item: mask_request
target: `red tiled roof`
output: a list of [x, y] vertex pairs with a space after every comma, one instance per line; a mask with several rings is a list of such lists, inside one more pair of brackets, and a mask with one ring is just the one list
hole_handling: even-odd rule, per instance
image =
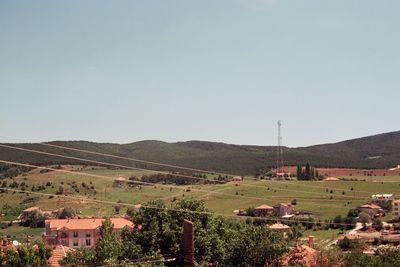
[[329, 177], [322, 180], [325, 181], [339, 181], [341, 180], [335, 177]]
[[367, 205], [363, 205], [359, 208], [364, 208], [377, 209], [381, 209], [381, 207], [377, 205], [373, 204], [365, 204]]
[[394, 200], [393, 203], [400, 203], [400, 199], [396, 199], [398, 200]]
[[270, 229], [275, 230], [284, 230], [289, 229], [291, 228], [287, 225], [279, 223], [274, 224], [267, 227]]
[[[45, 221], [46, 225], [48, 223], [50, 224], [50, 228], [54, 229], [58, 229], [65, 228], [72, 230], [86, 230], [95, 229], [101, 226], [105, 219], [101, 218], [80, 218], [76, 219], [50, 219]], [[110, 219], [114, 226], [114, 229], [121, 229], [128, 225], [129, 229], [134, 227], [134, 224], [130, 221], [124, 218], [110, 218]]]
[[274, 208], [265, 204], [263, 205], [262, 205], [258, 207], [254, 208], [257, 210], [260, 209], [272, 209]]
[[288, 265], [292, 260], [294, 264], [301, 264], [307, 267], [315, 266], [317, 261], [318, 255], [318, 251], [310, 247], [305, 245], [301, 245], [301, 246], [296, 247], [294, 251], [293, 251], [288, 255], [282, 257], [280, 263], [281, 261], [282, 266], [284, 266]]
[[40, 208], [35, 206], [33, 207], [28, 208], [22, 211], [27, 212], [38, 210], [40, 210]]

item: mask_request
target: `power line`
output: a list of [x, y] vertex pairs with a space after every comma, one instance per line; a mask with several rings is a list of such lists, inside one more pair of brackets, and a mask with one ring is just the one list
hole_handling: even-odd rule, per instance
[[[0, 146], [11, 149], [35, 153], [47, 155], [58, 157], [71, 159], [105, 165], [136, 170], [155, 171], [153, 170], [145, 169], [133, 167], [129, 166], [98, 161], [91, 160], [78, 157], [74, 157], [66, 156], [58, 154], [45, 152], [36, 150], [23, 148], [1, 144]], [[304, 191], [288, 189], [280, 189], [279, 190], [292, 192], [305, 193], [317, 195], [321, 195], [325, 196], [324, 193], [309, 191]], [[191, 176], [183, 175], [175, 175], [180, 176], [192, 179], [201, 180], [205, 180], [209, 182], [211, 180], [204, 178], [199, 178]], [[332, 196], [337, 196], [343, 198], [347, 198], [360, 200], [360, 198], [353, 196], [348, 196], [333, 194], [329, 194]], [[242, 184], [243, 186], [247, 186], [265, 189], [264, 187], [255, 185]], [[164, 174], [174, 175], [167, 172], [161, 172], [159, 173], [166, 173]], [[280, 184], [285, 182], [273, 181]], [[144, 183], [139, 181], [135, 181], [135, 183]]]
[[[227, 218], [244, 219], [250, 218], [253, 219], [258, 219], [268, 221], [282, 222], [284, 221], [288, 222], [305, 223], [313, 224], [318, 225], [320, 224], [329, 225], [333, 224], [329, 222], [320, 221], [312, 222], [304, 220], [293, 220], [281, 218], [270, 218], [260, 217], [242, 216], [226, 214], [210, 212], [211, 211], [194, 211], [190, 210], [161, 207], [145, 205], [141, 205], [140, 209], [143, 208], [154, 209], [169, 212], [174, 212], [189, 213], [198, 214], [213, 215]], [[37, 192], [15, 189], [4, 188], [0, 188], [0, 191], [4, 190], [5, 191], [9, 191], [27, 194], [33, 194], [46, 196], [50, 196], [62, 198], [70, 198], [76, 200], [76, 199], [83, 200], [91, 202], [100, 203], [111, 205], [118, 205], [134, 207], [136, 206], [135, 204], [102, 200], [92, 199], [83, 197], [69, 196], [53, 194], [49, 193]], [[338, 223], [332, 223], [337, 225], [350, 226], [355, 226], [352, 224]]]
[[[98, 152], [74, 148], [58, 145], [51, 144], [42, 142], [37, 142], [39, 143], [33, 143], [44, 146], [64, 149], [73, 151], [80, 152], [109, 157], [127, 160], [137, 162], [155, 165], [158, 166], [166, 167], [185, 170], [205, 173], [212, 174], [218, 174], [230, 176], [237, 176], [235, 175], [219, 172], [217, 172], [200, 169], [191, 168], [169, 164], [156, 162], [145, 160], [128, 157], [119, 156], [111, 154]], [[19, 141], [23, 141], [24, 142], [29, 143], [29, 141], [21, 139], [15, 138], [10, 137], [0, 136], [2, 138]]]
[[45, 155], [58, 157], [88, 162], [98, 164], [109, 166], [119, 167], [124, 168], [135, 170], [140, 170], [152, 172], [157, 172], [171, 175], [179, 177], [183, 177], [191, 179], [202, 180], [206, 180], [208, 181], [221, 183], [221, 181], [213, 181], [206, 178], [197, 177], [180, 174], [173, 174], [169, 172], [152, 170], [136, 167], [127, 166], [118, 164], [110, 163], [99, 161], [86, 159], [82, 158], [63, 155], [52, 153], [41, 151], [19, 147], [0, 144], [1, 147], [23, 151], [41, 154]]
[[[15, 162], [10, 161], [0, 160], [0, 162], [4, 163], [33, 168], [36, 168], [44, 170], [49, 170], [57, 172], [67, 173], [93, 177], [97, 178], [101, 178], [112, 179], [112, 177], [102, 175], [86, 173], [66, 170], [58, 169], [47, 167], [38, 166], [34, 165]], [[204, 190], [200, 189], [192, 188], [191, 190], [205, 193], [216, 194], [238, 198], [252, 199], [258, 201], [265, 200], [273, 202], [277, 199], [273, 199], [261, 197], [255, 197], [238, 195], [234, 194], [230, 194], [217, 191]], [[133, 181], [127, 180], [126, 183], [138, 184], [153, 185], [158, 185], [162, 187], [175, 188], [182, 190], [183, 188], [179, 186], [171, 185], [157, 184], [139, 181]], [[311, 202], [307, 202], [317, 206], [325, 206], [330, 207], [341, 208], [339, 206], [329, 205]]]
[[[41, 169], [45, 170], [49, 170], [59, 172], [74, 174], [93, 177], [97, 178], [101, 178], [112, 179], [112, 177], [110, 177], [102, 175], [93, 174], [81, 172], [71, 171], [46, 167], [38, 166], [29, 164], [14, 162], [10, 161], [0, 160], [0, 162], [8, 164], [12, 164], [15, 165]], [[206, 193], [217, 194], [229, 196], [239, 198], [253, 199], [258, 200], [263, 200], [274, 201], [274, 200], [266, 198], [260, 197], [254, 197], [238, 195], [230, 194], [217, 191], [204, 190], [195, 188], [191, 188], [191, 190]], [[171, 188], [176, 188], [181, 190], [185, 190], [180, 186], [172, 185], [158, 184], [140, 181], [136, 181], [126, 180], [127, 183], [138, 184], [149, 185], [153, 185], [151, 186], [157, 185], [163, 187]]]
[[[111, 154], [105, 153], [96, 152], [82, 149], [78, 149], [64, 146], [51, 144], [47, 143], [40, 142], [38, 143], [33, 143], [43, 146], [52, 147], [74, 151], [103, 156], [108, 157], [123, 159], [133, 161], [145, 163], [172, 168], [181, 169], [212, 174], [217, 174], [231, 176], [237, 176], [239, 175], [230, 174], [219, 172], [207, 171], [209, 170], [196, 169], [174, 165], [161, 163], [150, 161], [142, 160], [128, 157], [124, 157]], [[0, 136], [2, 138], [19, 141], [29, 143], [29, 141], [17, 138], [8, 137]], [[337, 190], [352, 192], [356, 192], [365, 193], [371, 194], [371, 192], [365, 191], [358, 191], [345, 189], [341, 189], [343, 188]], [[190, 176], [184, 175], [178, 175], [180, 176], [195, 179], [202, 180], [205, 178], [201, 178]], [[326, 189], [325, 187], [321, 187], [301, 184], [303, 186]], [[149, 171], [154, 171], [149, 169], [139, 168], [136, 167], [136, 169], [140, 170]], [[101, 164], [109, 165], [114, 166], [119, 166], [117, 165], [113, 165], [109, 163], [101, 162]], [[127, 168], [134, 168], [134, 167], [130, 167], [122, 165], [118, 165]], [[279, 183], [284, 183], [286, 182], [280, 181], [273, 181]], [[167, 172], [157, 171], [161, 173], [166, 173], [171, 174]], [[213, 181], [215, 182], [224, 183], [223, 181]], [[80, 160], [86, 160], [81, 158], [74, 158]], [[61, 154], [56, 156], [62, 156]], [[43, 152], [41, 151], [35, 151], [38, 152]], [[10, 146], [2, 145], [8, 147]], [[47, 153], [46, 151], [42, 153]], [[177, 174], [174, 175], [178, 176]], [[210, 179], [204, 179], [209, 180]]]

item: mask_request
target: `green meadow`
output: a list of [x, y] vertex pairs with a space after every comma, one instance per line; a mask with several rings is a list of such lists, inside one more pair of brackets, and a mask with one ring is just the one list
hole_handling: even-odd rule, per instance
[[[126, 208], [122, 204], [134, 205], [157, 199], [170, 203], [176, 199], [191, 198], [203, 200], [211, 211], [221, 215], [234, 216], [234, 210], [257, 206], [264, 204], [272, 206], [280, 202], [289, 202], [295, 199], [297, 200], [296, 210], [311, 212], [316, 219], [332, 219], [338, 215], [345, 216], [349, 209], [355, 208], [367, 202], [371, 194], [380, 193], [391, 193], [400, 196], [400, 177], [381, 176], [367, 177], [346, 177], [357, 181], [322, 182], [318, 181], [282, 181], [256, 180], [251, 177], [245, 177], [245, 181], [220, 184], [181, 186], [163, 184], [135, 186], [127, 186], [120, 188], [113, 187], [113, 179], [121, 176], [127, 178], [131, 176], [140, 177], [145, 174], [156, 173], [147, 171], [102, 169], [88, 167], [79, 170], [83, 175], [51, 171], [46, 173], [41, 173], [36, 170], [22, 176], [11, 179], [5, 179], [8, 188], [14, 182], [18, 183], [16, 190], [21, 190], [21, 182], [26, 191], [36, 190], [41, 185], [43, 190], [37, 193], [55, 194], [63, 186], [63, 194], [69, 197], [41, 195], [36, 194], [6, 191], [0, 194], [0, 205], [8, 204], [20, 210], [32, 206], [38, 206], [44, 210], [54, 210], [66, 206], [75, 208], [82, 216], [109, 216], [115, 214], [114, 204], [98, 203], [93, 200], [116, 202], [120, 202], [122, 206], [120, 214], [124, 213]], [[4, 234], [21, 235], [13, 226], [0, 231]], [[3, 221], [15, 219], [9, 216], [0, 218]], [[329, 232], [328, 237], [333, 233]]]

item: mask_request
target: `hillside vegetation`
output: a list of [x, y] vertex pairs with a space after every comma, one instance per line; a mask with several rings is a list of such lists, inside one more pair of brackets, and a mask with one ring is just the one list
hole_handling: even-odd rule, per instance
[[[150, 140], [124, 144], [98, 143], [83, 141], [57, 141], [48, 143], [58, 145], [140, 159], [202, 169], [239, 174], [255, 174], [260, 168], [270, 168], [275, 165], [276, 157], [276, 148], [272, 146], [251, 146], [199, 141], [194, 141], [171, 143]], [[284, 148], [285, 164], [290, 165], [309, 162], [317, 167], [377, 168], [388, 168], [400, 164], [400, 131], [393, 132], [335, 143], [296, 148]], [[81, 160], [65, 159], [33, 153], [14, 150], [0, 147], [0, 159], [43, 165], [54, 164], [82, 164]], [[125, 160], [116, 159], [43, 146], [38, 144], [12, 144], [16, 146], [65, 155], [85, 158], [133, 166], [157, 169], [157, 167]]]

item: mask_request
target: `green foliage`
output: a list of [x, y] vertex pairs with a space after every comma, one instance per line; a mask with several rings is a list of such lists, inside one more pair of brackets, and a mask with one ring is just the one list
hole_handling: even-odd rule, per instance
[[17, 251], [9, 250], [4, 254], [0, 260], [0, 262], [3, 261], [2, 266], [23, 267], [27, 266], [34, 267], [38, 267], [47, 266], [47, 261], [51, 256], [52, 251], [41, 242], [34, 243], [37, 246], [29, 245], [22, 245], [18, 247]]
[[66, 207], [64, 208], [63, 208], [61, 212], [57, 213], [57, 218], [62, 219], [70, 218], [74, 218], [76, 215], [76, 210], [70, 207]]
[[251, 225], [248, 225], [237, 231], [228, 251], [228, 255], [227, 264], [233, 266], [263, 266], [267, 263], [270, 264], [285, 253], [288, 252], [288, 247], [282, 236], [279, 234], [275, 233], [264, 227], [259, 227]]
[[343, 239], [339, 240], [337, 245], [343, 250], [355, 250], [360, 248], [361, 244], [359, 241], [355, 240], [351, 240], [349, 239], [345, 236]]
[[96, 243], [95, 248], [96, 260], [101, 264], [110, 264], [118, 262], [118, 258], [121, 252], [121, 242], [113, 231], [113, 225], [110, 219], [108, 218], [103, 221], [101, 228], [100, 229], [100, 239]]
[[40, 212], [36, 210], [32, 212], [31, 212], [24, 222], [23, 220], [21, 224], [26, 227], [37, 228], [44, 228], [45, 224], [45, 221], [46, 217]]
[[84, 266], [88, 266], [93, 265], [96, 263], [96, 259], [95, 252], [93, 248], [88, 248], [82, 247], [82, 248], [75, 249], [77, 250], [71, 252], [71, 251], [67, 253], [66, 257], [65, 257], [61, 260], [60, 265], [64, 267]]
[[[195, 141], [172, 143], [168, 143], [157, 141], [143, 141], [124, 145], [99, 143], [79, 141], [51, 142], [52, 144], [99, 152], [107, 152], [118, 156], [129, 157], [195, 168], [242, 174], [254, 174], [259, 170], [266, 167], [275, 167], [276, 150], [272, 147], [251, 146]], [[385, 168], [397, 165], [400, 160], [400, 131], [373, 136], [332, 144], [298, 148], [285, 148], [285, 165], [295, 165], [304, 160], [311, 162], [316, 166], [333, 167], [374, 168]], [[69, 164], [82, 164], [75, 160], [50, 157], [45, 155], [22, 153], [11, 149], [3, 148], [0, 152], [0, 157], [5, 160], [24, 162], [34, 164], [38, 162], [44, 165]], [[43, 150], [43, 146], [36, 144], [17, 144], [22, 147], [37, 150]], [[85, 157], [85, 154], [67, 150], [63, 152], [66, 156]], [[366, 160], [366, 155], [382, 155], [386, 157], [372, 160]], [[59, 153], [57, 148], [46, 148], [46, 152]], [[92, 159], [102, 161], [104, 157], [92, 155]], [[119, 159], [110, 159], [110, 163], [121, 164]], [[135, 167], [147, 167], [145, 163], [137, 163]], [[170, 170], [166, 166], [163, 170]]]
[[300, 180], [313, 180], [319, 176], [318, 172], [316, 172], [315, 168], [308, 163], [307, 163], [304, 168], [301, 163], [297, 165], [297, 179]]
[[370, 222], [371, 220], [371, 216], [368, 214], [364, 212], [361, 212], [359, 215], [359, 221], [365, 225], [366, 224]]
[[374, 218], [372, 221], [372, 226], [375, 230], [380, 231], [382, 230], [383, 226], [383, 225], [382, 221], [378, 218]]
[[387, 201], [380, 203], [379, 206], [386, 211], [389, 212], [392, 210], [392, 202], [390, 201]]

